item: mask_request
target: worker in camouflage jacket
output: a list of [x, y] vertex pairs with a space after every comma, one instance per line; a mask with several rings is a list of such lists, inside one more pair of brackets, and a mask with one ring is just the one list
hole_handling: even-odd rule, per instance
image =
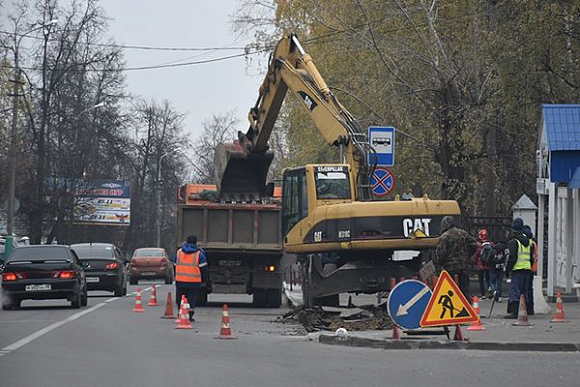
[[436, 250], [435, 264], [448, 271], [454, 279], [457, 274], [460, 289], [470, 302], [469, 281], [470, 272], [474, 269], [474, 262], [472, 257], [477, 247], [477, 241], [465, 231], [454, 226], [454, 221], [452, 216], [447, 216], [442, 219], [441, 226], [441, 235]]

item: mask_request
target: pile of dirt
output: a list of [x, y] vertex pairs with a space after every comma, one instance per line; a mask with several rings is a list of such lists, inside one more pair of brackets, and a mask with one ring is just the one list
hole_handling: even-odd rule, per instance
[[385, 330], [392, 329], [393, 324], [384, 306], [365, 305], [354, 308], [340, 308], [320, 307], [304, 308], [302, 306], [294, 309], [283, 316], [282, 322], [300, 322], [308, 332], [321, 331], [319, 330], [334, 331], [341, 327], [351, 331], [376, 330]]

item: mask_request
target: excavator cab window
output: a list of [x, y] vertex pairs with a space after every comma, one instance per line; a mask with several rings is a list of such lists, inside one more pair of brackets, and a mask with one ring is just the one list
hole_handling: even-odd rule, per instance
[[308, 215], [308, 208], [306, 180], [306, 172], [304, 168], [290, 170], [285, 172], [283, 178], [282, 217], [282, 226], [284, 235], [299, 221]]
[[350, 182], [347, 167], [337, 166], [320, 166], [315, 168], [315, 175], [317, 198], [318, 200], [333, 199], [351, 199]]

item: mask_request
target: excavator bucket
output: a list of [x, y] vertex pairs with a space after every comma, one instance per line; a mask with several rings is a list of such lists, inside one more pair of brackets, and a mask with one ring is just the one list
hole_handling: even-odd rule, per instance
[[273, 159], [273, 152], [267, 152], [262, 154], [252, 153], [248, 153], [237, 140], [232, 144], [219, 144], [216, 148], [214, 161], [216, 170], [218, 192], [221, 200], [228, 202], [244, 202], [261, 201], [271, 195], [266, 184], [268, 171]]

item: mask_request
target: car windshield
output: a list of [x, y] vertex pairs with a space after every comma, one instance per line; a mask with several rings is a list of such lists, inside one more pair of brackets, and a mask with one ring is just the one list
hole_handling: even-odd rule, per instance
[[33, 261], [58, 260], [66, 260], [70, 259], [67, 248], [63, 246], [33, 246], [29, 247], [21, 247], [15, 249], [8, 260], [8, 262], [21, 261]]
[[113, 246], [85, 245], [72, 245], [71, 247], [82, 261], [82, 259], [99, 258], [114, 259]]
[[145, 249], [141, 250], [136, 250], [134, 254], [134, 258], [153, 257], [160, 257], [164, 256], [163, 251], [164, 250], [158, 249]]

